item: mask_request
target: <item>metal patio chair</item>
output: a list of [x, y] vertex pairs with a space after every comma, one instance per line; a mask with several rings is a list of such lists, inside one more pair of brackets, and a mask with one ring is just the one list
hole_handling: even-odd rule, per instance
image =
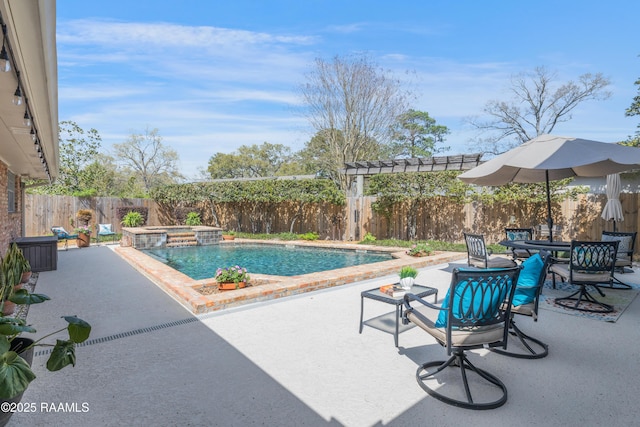
[[113, 242], [115, 242], [116, 237], [116, 233], [112, 230], [112, 224], [98, 224], [97, 231], [97, 243], [101, 242], [100, 241], [100, 237], [106, 237], [111, 236]]
[[[632, 267], [633, 256], [637, 234], [637, 232], [618, 232], [602, 231], [602, 241], [618, 240], [619, 242], [616, 258], [615, 271], [622, 274], [625, 273], [625, 267]], [[618, 289], [631, 289], [630, 285], [623, 282], [614, 275], [612, 287]]]
[[506, 268], [518, 265], [513, 260], [499, 256], [492, 256], [491, 250], [487, 248], [482, 234], [474, 234], [464, 233], [465, 241], [467, 249], [468, 259], [468, 265], [473, 267], [484, 268]]
[[[417, 382], [429, 395], [448, 404], [469, 409], [492, 409], [503, 405], [507, 400], [507, 389], [503, 382], [492, 374], [475, 366], [466, 355], [467, 350], [490, 347], [507, 347], [511, 305], [514, 295], [515, 287], [521, 267], [485, 270], [477, 269], [453, 269], [449, 292], [440, 306], [434, 305], [412, 294], [405, 295], [403, 323], [412, 322], [429, 334], [446, 349], [449, 359], [445, 361], [431, 361], [420, 365], [416, 373]], [[450, 381], [451, 375], [457, 371], [461, 376], [460, 381]]]
[[[512, 342], [509, 350], [497, 348], [491, 350], [495, 352], [510, 357], [532, 359], [542, 358], [548, 356], [548, 345], [540, 340], [524, 333], [516, 324], [514, 317], [516, 315], [530, 316], [537, 323], [540, 294], [546, 280], [548, 269], [553, 259], [549, 252], [543, 250], [531, 256], [522, 263], [522, 269], [519, 275], [511, 308], [510, 327], [509, 333], [511, 338], [516, 338], [518, 342]], [[518, 345], [521, 351], [513, 351], [513, 347]]]
[[613, 306], [597, 300], [587, 289], [594, 288], [602, 297], [606, 296], [601, 289], [602, 285], [612, 287], [617, 252], [619, 241], [613, 241], [572, 241], [569, 262], [565, 263], [553, 263], [550, 268], [550, 272], [561, 277], [562, 281], [580, 287], [577, 291], [566, 297], [555, 298], [555, 303], [566, 308], [587, 312], [602, 313], [609, 313], [613, 311]]
[[[516, 240], [525, 240], [525, 241], [533, 239], [534, 229], [532, 228], [505, 228], [506, 239], [511, 241]], [[522, 260], [530, 257], [537, 252], [527, 249], [521, 249], [511, 248], [513, 260]]]

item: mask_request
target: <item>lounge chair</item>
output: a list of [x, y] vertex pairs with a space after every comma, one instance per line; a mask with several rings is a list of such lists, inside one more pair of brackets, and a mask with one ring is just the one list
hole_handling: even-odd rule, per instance
[[56, 237], [57, 235], [58, 240], [64, 240], [64, 247], [66, 251], [68, 248], [68, 240], [71, 239], [76, 239], [78, 238], [78, 234], [70, 234], [61, 226], [54, 226], [50, 228], [52, 232]]

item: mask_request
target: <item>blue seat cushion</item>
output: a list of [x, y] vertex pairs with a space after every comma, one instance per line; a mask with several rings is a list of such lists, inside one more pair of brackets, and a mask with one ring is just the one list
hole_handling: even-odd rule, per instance
[[[462, 299], [462, 311], [465, 312], [470, 308], [472, 301], [474, 305], [473, 310], [476, 314], [480, 310], [481, 298], [473, 298], [476, 291], [484, 283], [476, 281], [472, 282], [470, 286], [466, 286], [466, 281], [461, 281], [455, 287], [455, 293], [453, 299], [453, 314], [455, 318], [461, 318], [462, 314], [460, 308]], [[488, 319], [493, 318], [501, 303], [505, 299], [506, 295], [501, 295], [495, 291], [491, 296], [490, 301], [488, 298], [483, 300], [482, 314], [485, 316], [479, 316], [479, 320]], [[448, 322], [448, 311], [441, 310], [436, 321], [435, 326], [439, 328], [443, 328], [447, 326]], [[443, 308], [449, 308], [450, 288], [446, 294], [441, 306]]]
[[522, 269], [519, 275], [515, 291], [512, 306], [518, 306], [530, 303], [534, 301], [536, 296], [540, 277], [541, 274], [543, 274], [542, 270], [544, 266], [544, 262], [539, 254], [536, 254], [522, 262]]

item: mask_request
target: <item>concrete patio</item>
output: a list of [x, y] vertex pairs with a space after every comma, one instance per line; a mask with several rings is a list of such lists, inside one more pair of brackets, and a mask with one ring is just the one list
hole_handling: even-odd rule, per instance
[[[418, 363], [445, 357], [445, 350], [417, 328], [403, 332], [397, 349], [390, 334], [367, 326], [359, 335], [360, 293], [396, 279], [389, 276], [267, 302], [253, 304], [195, 317], [105, 245], [60, 252], [57, 271], [40, 273], [36, 291], [50, 296], [53, 301], [31, 308], [28, 319], [42, 335], [64, 324], [58, 316], [75, 314], [94, 325], [90, 341], [77, 349], [77, 366], [53, 373], [45, 370], [46, 354], [36, 355], [33, 366], [38, 377], [23, 396], [22, 403], [36, 403], [36, 413], [15, 413], [9, 426], [244, 426], [248, 425], [295, 426], [343, 425], [348, 426], [461, 426], [543, 425], [548, 426], [635, 425], [640, 413], [635, 397], [640, 396], [640, 345], [640, 302], [636, 298], [615, 324], [543, 310], [536, 325], [529, 319], [517, 319], [520, 328], [550, 344], [550, 356], [539, 360], [513, 359], [482, 351], [474, 352], [473, 360], [503, 380], [509, 390], [509, 401], [501, 408], [481, 412], [454, 408], [430, 397], [416, 384], [415, 373]], [[417, 282], [440, 288], [443, 298], [454, 263], [422, 268]], [[365, 319], [391, 312], [394, 307], [366, 299]], [[640, 285], [640, 273], [625, 274], [625, 281]], [[45, 411], [64, 403], [78, 411]]]

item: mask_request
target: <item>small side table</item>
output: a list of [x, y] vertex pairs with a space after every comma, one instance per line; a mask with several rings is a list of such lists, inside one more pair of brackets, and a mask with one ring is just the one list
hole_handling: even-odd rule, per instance
[[[359, 333], [362, 333], [364, 322], [363, 324], [364, 299], [367, 298], [386, 303], [395, 305], [395, 329], [394, 336], [395, 346], [398, 347], [399, 326], [403, 311], [403, 307], [404, 295], [395, 297], [386, 294], [380, 291], [379, 287], [361, 292], [361, 309], [360, 318]], [[408, 293], [414, 294], [421, 298], [431, 295], [434, 295], [434, 302], [437, 302], [437, 297], [438, 289], [426, 286], [414, 284], [407, 292]]]

